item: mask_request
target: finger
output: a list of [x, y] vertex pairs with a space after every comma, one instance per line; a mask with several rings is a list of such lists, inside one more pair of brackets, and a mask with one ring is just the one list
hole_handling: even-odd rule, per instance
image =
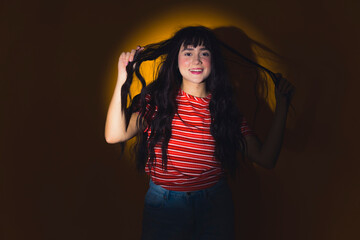
[[280, 73], [274, 73], [275, 81], [274, 80], [275, 88], [277, 88], [279, 84], [282, 77], [282, 74]]
[[287, 84], [286, 79], [282, 78], [278, 78], [278, 80], [276, 86], [275, 86], [278, 91], [282, 92], [284, 89], [284, 88]]
[[129, 53], [127, 52], [123, 52], [125, 53], [122, 53], [121, 59], [123, 64], [126, 66], [127, 66], [129, 58]]
[[279, 83], [279, 87], [281, 90], [285, 90], [283, 89], [286, 88], [287, 84], [287, 80], [285, 78], [281, 78]]
[[[143, 49], [144, 51], [144, 47], [141, 47], [139, 45], [135, 51], [134, 56], [133, 54], [133, 59], [137, 59], [138, 57], [138, 56]], [[134, 66], [135, 68], [135, 65]]]
[[133, 49], [132, 51], [131, 49], [130, 57], [129, 58], [129, 62], [132, 62], [134, 58], [134, 56], [136, 52], [137, 51]]
[[277, 85], [278, 89], [283, 90], [284, 90], [290, 86], [294, 86], [286, 79], [287, 78], [281, 77], [278, 79], [278, 83]]
[[130, 56], [130, 52], [126, 52], [126, 58], [127, 62], [129, 62]]
[[120, 55], [119, 60], [119, 64], [126, 64], [126, 53], [124, 52], [123, 51]]
[[283, 95], [288, 96], [286, 97], [291, 97], [293, 93], [294, 89], [294, 86], [289, 82], [285, 79], [283, 80], [285, 80], [281, 87], [280, 87], [278, 91]]
[[286, 79], [284, 79], [284, 83], [282, 89], [283, 87], [283, 91], [288, 92], [291, 88], [293, 85]]
[[294, 91], [295, 88], [294, 87], [291, 83], [284, 78], [280, 80], [281, 82], [277, 88], [276, 89], [277, 92], [282, 95], [287, 97], [290, 100], [292, 98]]

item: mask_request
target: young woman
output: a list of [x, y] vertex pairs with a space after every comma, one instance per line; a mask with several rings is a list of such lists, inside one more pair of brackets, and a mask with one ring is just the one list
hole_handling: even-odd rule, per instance
[[[245, 155], [249, 159], [266, 168], [274, 168], [281, 148], [287, 113], [294, 87], [279, 74], [275, 74], [276, 82], [275, 94], [277, 103], [272, 126], [264, 143], [261, 143], [254, 133], [250, 130], [245, 120], [236, 108], [232, 95], [232, 89], [228, 79], [220, 49], [220, 43], [210, 29], [200, 26], [183, 28], [170, 39], [121, 54], [118, 65], [118, 78], [113, 97], [109, 106], [105, 129], [105, 138], [108, 143], [124, 142], [138, 134], [138, 139], [136, 163], [139, 170], [145, 171], [150, 177], [149, 189], [146, 195], [143, 216], [142, 239], [234, 239], [234, 226], [233, 205], [229, 188], [226, 181], [227, 174], [235, 174], [238, 164], [238, 153]], [[148, 87], [138, 69], [143, 61], [157, 59], [163, 57], [155, 79]], [[142, 93], [135, 97], [130, 107], [126, 109], [130, 86], [134, 71], [143, 84]]]

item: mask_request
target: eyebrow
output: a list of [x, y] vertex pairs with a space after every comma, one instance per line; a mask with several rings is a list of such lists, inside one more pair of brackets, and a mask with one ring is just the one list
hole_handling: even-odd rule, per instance
[[[181, 52], [188, 50], [194, 50], [193, 46], [192, 48], [186, 47], [185, 47]], [[209, 50], [205, 47], [201, 47], [203, 48], [200, 48], [200, 50]]]

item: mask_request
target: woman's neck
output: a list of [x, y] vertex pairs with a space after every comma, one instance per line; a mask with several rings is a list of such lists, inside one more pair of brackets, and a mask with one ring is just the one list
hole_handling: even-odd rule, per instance
[[205, 82], [199, 84], [191, 83], [184, 83], [184, 80], [181, 85], [181, 89], [188, 94], [193, 95], [191, 96], [199, 97], [203, 98], [208, 96], [208, 94], [206, 90]]

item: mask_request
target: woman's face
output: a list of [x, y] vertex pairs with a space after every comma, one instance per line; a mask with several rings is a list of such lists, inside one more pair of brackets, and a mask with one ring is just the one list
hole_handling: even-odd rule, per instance
[[199, 45], [196, 47], [189, 45], [185, 48], [182, 44], [178, 56], [178, 64], [179, 70], [183, 78], [183, 83], [188, 82], [199, 84], [204, 83], [205, 79], [210, 75], [211, 71], [211, 54], [209, 50], [202, 45]]

